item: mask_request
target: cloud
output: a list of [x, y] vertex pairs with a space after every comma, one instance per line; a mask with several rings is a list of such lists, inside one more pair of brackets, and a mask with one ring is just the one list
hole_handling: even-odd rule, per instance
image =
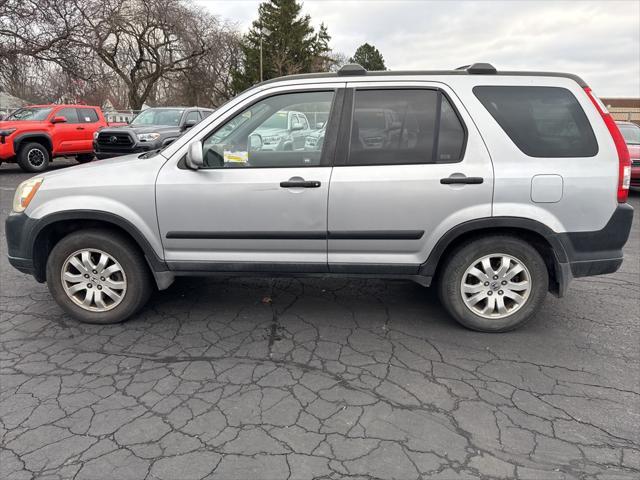
[[[305, 0], [303, 12], [310, 14], [314, 24], [326, 23], [332, 38], [332, 49], [351, 55], [360, 44], [367, 42], [374, 44], [384, 55], [387, 66], [392, 69], [445, 69], [480, 61], [492, 62], [498, 69], [567, 71], [582, 76], [601, 97], [640, 96], [640, 2], [630, 1], [585, 2], [511, 1], [335, 0]], [[238, 22], [245, 31], [256, 18], [259, 1], [251, 0], [222, 1], [215, 0], [199, 2], [214, 13]]]

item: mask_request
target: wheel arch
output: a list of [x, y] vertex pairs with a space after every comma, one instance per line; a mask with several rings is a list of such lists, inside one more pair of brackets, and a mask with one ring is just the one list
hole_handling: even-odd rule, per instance
[[51, 156], [53, 149], [53, 144], [51, 136], [46, 132], [34, 131], [20, 134], [15, 137], [13, 141], [14, 147], [14, 151], [18, 154], [20, 147], [24, 144], [28, 142], [36, 142], [42, 144], [48, 151]]
[[151, 245], [141, 232], [127, 220], [117, 215], [106, 212], [76, 210], [78, 211], [68, 211], [51, 214], [39, 219], [30, 233], [28, 241], [31, 246], [35, 279], [41, 282], [46, 280], [46, 265], [48, 256], [54, 246], [65, 236], [76, 231], [88, 228], [103, 228], [117, 232], [132, 241], [139, 249], [146, 259], [151, 272], [157, 277], [156, 273], [167, 271], [168, 269], [163, 259], [159, 258]]
[[549, 290], [556, 295], [562, 295], [568, 281], [565, 277], [567, 271], [561, 267], [569, 261], [564, 247], [557, 234], [547, 226], [534, 220], [516, 217], [492, 217], [469, 221], [452, 228], [440, 238], [431, 252], [426, 262], [422, 264], [419, 271], [420, 275], [431, 278], [436, 278], [444, 262], [458, 246], [473, 239], [488, 235], [509, 235], [524, 240], [535, 248], [540, 254], [544, 260], [549, 274]]

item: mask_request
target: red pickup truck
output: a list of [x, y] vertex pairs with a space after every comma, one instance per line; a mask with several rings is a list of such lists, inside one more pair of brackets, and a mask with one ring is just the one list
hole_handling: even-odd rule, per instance
[[61, 156], [75, 156], [78, 162], [83, 163], [91, 161], [94, 157], [93, 152], [93, 133], [107, 125], [100, 107], [83, 105], [34, 105], [18, 109], [0, 122], [0, 162], [17, 162], [24, 171], [31, 172], [40, 172], [46, 170], [51, 159]]

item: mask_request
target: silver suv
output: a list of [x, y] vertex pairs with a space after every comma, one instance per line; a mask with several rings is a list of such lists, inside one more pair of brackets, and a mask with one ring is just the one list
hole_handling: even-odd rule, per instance
[[[367, 72], [358, 66], [349, 66], [337, 73], [298, 75], [264, 82], [236, 97], [160, 152], [134, 155], [42, 174], [19, 185], [6, 229], [10, 264], [47, 284], [55, 300], [72, 316], [87, 323], [110, 323], [125, 320], [144, 305], [153, 289], [167, 289], [176, 276], [200, 274], [245, 275], [315, 275], [410, 279], [426, 287], [437, 281], [441, 301], [452, 317], [469, 328], [495, 333], [520, 326], [537, 313], [548, 291], [562, 297], [572, 278], [615, 272], [620, 266], [634, 210], [627, 203], [630, 169], [629, 154], [617, 126], [599, 100], [578, 76], [556, 73], [498, 72], [489, 64], [478, 64], [452, 71], [398, 72]], [[268, 119], [282, 112], [329, 112], [324, 138], [316, 147], [287, 151], [259, 149], [255, 134]], [[371, 131], [357, 121], [373, 114], [382, 115], [380, 141], [368, 141]]]

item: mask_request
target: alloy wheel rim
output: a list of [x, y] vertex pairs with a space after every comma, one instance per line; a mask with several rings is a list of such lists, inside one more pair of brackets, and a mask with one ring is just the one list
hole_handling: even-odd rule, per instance
[[45, 162], [45, 158], [43, 153], [40, 149], [35, 148], [28, 151], [27, 158], [28, 160], [31, 165], [36, 167], [40, 166]]
[[478, 316], [489, 319], [503, 319], [520, 310], [530, 297], [532, 281], [529, 271], [522, 261], [511, 255], [498, 253], [484, 256], [472, 262], [463, 274], [460, 288], [461, 296], [466, 307]]
[[81, 249], [69, 255], [63, 264], [61, 272], [61, 279], [63, 288], [68, 297], [77, 305], [86, 310], [94, 312], [103, 312], [113, 309], [121, 303], [127, 291], [127, 279], [124, 270], [119, 262], [109, 254], [97, 249]]

